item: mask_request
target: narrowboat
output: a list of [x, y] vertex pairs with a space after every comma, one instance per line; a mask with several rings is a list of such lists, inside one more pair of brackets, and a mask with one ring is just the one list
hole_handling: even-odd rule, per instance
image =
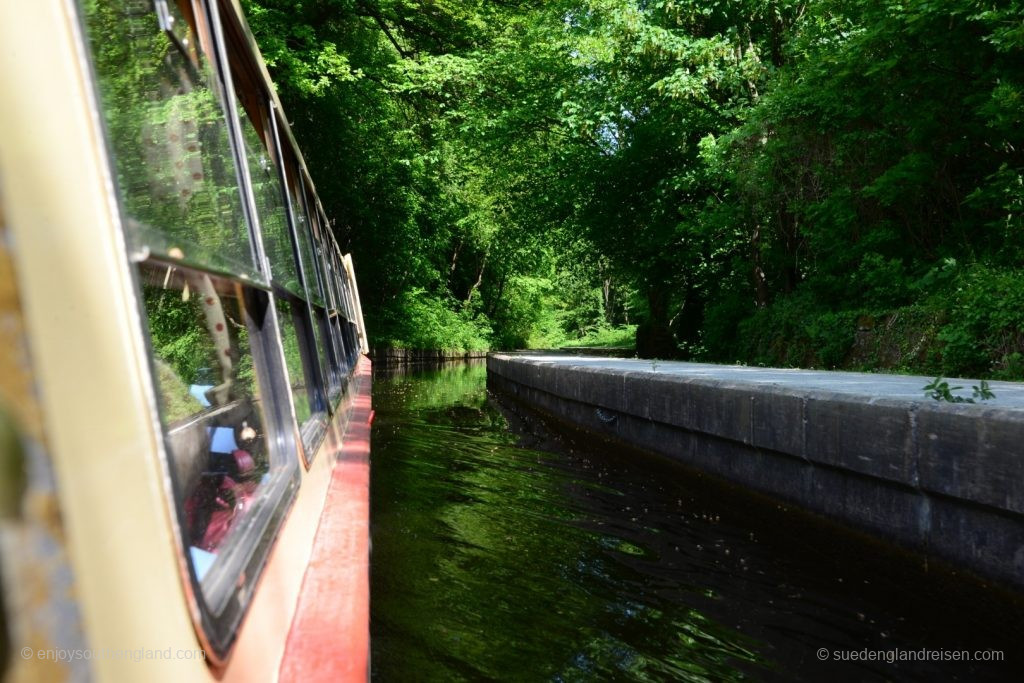
[[0, 127], [0, 462], [0, 677], [10, 681], [217, 681], [366, 680], [369, 669], [369, 429], [372, 418], [367, 338], [352, 259], [341, 247], [237, 0], [36, 0], [0, 3]]

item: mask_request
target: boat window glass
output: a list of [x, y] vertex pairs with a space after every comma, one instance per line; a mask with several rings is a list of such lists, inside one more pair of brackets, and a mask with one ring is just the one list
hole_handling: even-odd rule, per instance
[[[311, 212], [312, 242], [314, 250], [314, 264], [318, 272], [325, 303], [327, 308], [325, 320], [325, 342], [327, 346], [328, 358], [332, 373], [335, 377], [334, 393], [340, 393], [342, 386], [342, 378], [347, 374], [344, 364], [345, 353], [339, 333], [340, 329], [337, 322], [336, 305], [330, 273], [327, 266], [325, 241], [324, 220], [320, 211]], [[310, 200], [306, 202], [311, 208], [316, 204]]]
[[325, 335], [326, 333], [323, 308], [319, 306], [311, 305], [309, 309], [313, 319], [313, 328], [315, 345], [317, 357], [322, 371], [322, 376], [325, 381], [325, 385], [328, 393], [332, 395], [335, 391], [334, 386], [338, 379], [332, 374], [327, 355]]
[[333, 304], [333, 308], [339, 312], [344, 312], [344, 307], [339, 284], [339, 272], [337, 268], [337, 264], [334, 258], [334, 247], [333, 243], [328, 234], [328, 239], [325, 240], [324, 251], [325, 264], [329, 275], [329, 280], [331, 285]]
[[332, 402], [341, 392], [341, 386], [342, 378], [339, 372], [339, 364], [335, 349], [327, 311], [321, 306], [314, 306], [313, 310], [316, 329], [318, 348], [327, 367], [328, 387], [328, 394]]
[[336, 334], [332, 327], [328, 309], [331, 303], [324, 265], [319, 218], [315, 203], [309, 190], [310, 184], [307, 178], [303, 177], [303, 188], [302, 196], [306, 211], [305, 215], [308, 220], [308, 272], [309, 286], [317, 288], [318, 295], [314, 308], [322, 346], [321, 350], [328, 374], [328, 393], [332, 402], [340, 395], [342, 388], [341, 358], [338, 347]]
[[[295, 234], [298, 241], [298, 247], [309, 308], [312, 318], [315, 347], [320, 365], [321, 374], [329, 394], [334, 395], [339, 391], [339, 380], [330, 363], [327, 346], [330, 342], [323, 313], [323, 298], [320, 292], [319, 276], [315, 263], [310, 226], [305, 200], [297, 174], [289, 174], [289, 178], [295, 178], [295, 183], [289, 181], [288, 186], [289, 197], [293, 212]], [[289, 164], [286, 169], [290, 170], [294, 168]]]
[[337, 257], [337, 249], [332, 249], [330, 259], [333, 265], [335, 274], [335, 284], [339, 301], [339, 313], [338, 318], [339, 334], [344, 344], [346, 367], [350, 372], [355, 364], [357, 355], [356, 346], [350, 334], [350, 316], [345, 283], [345, 273]]
[[235, 273], [259, 280], [243, 206], [220, 82], [208, 57], [210, 34], [206, 23], [192, 13], [190, 2], [158, 2], [159, 14], [150, 0], [96, 0], [83, 3], [86, 28], [91, 48], [102, 109], [115, 163], [117, 183], [130, 241], [137, 259], [157, 254], [215, 270]]
[[355, 313], [354, 300], [352, 296], [350, 277], [348, 270], [344, 268], [344, 261], [340, 259], [339, 266], [339, 271], [342, 276], [340, 282], [343, 293], [343, 298], [346, 311], [346, 319], [344, 323], [350, 358], [350, 362], [353, 366], [358, 358], [360, 349], [359, 344], [359, 338], [357, 326], [355, 320]]
[[297, 423], [302, 438], [307, 464], [312, 461], [313, 455], [321, 437], [325, 434], [327, 403], [315, 375], [318, 360], [313, 330], [309, 322], [308, 306], [306, 302], [280, 291], [275, 299], [281, 332], [283, 351], [291, 389]]
[[[324, 271], [325, 281], [329, 294], [330, 305], [329, 320], [340, 372], [342, 376], [347, 376], [349, 369], [349, 355], [345, 338], [341, 301], [337, 273], [332, 256], [333, 252], [333, 240], [327, 231], [321, 233], [321, 254]], [[321, 213], [320, 218], [320, 225], [328, 225]]]
[[304, 296], [293, 249], [283, 188], [278, 168], [265, 143], [265, 127], [254, 123], [263, 119], [264, 111], [255, 104], [244, 106], [241, 96], [238, 109], [245, 153], [265, 252], [270, 265], [272, 283], [298, 296]]
[[299, 252], [306, 280], [306, 288], [308, 299], [316, 304], [322, 305], [324, 301], [320, 286], [318, 271], [315, 261], [315, 253], [313, 248], [311, 223], [304, 194], [300, 185], [294, 186], [289, 186], [296, 223], [295, 230], [299, 243]]
[[240, 578], [226, 558], [251, 549], [244, 539], [252, 536], [260, 508], [274, 497], [268, 495], [275, 475], [286, 474], [294, 460], [277, 448], [276, 422], [262, 399], [268, 378], [261, 373], [254, 342], [266, 330], [266, 293], [202, 271], [147, 261], [139, 266], [142, 299], [153, 357], [157, 391], [184, 542], [196, 578], [208, 603], [223, 602]]
[[310, 239], [310, 245], [312, 252], [312, 265], [317, 275], [317, 280], [319, 284], [319, 290], [325, 307], [331, 308], [330, 295], [325, 275], [321, 237], [320, 217], [307, 185], [304, 192], [309, 221]]

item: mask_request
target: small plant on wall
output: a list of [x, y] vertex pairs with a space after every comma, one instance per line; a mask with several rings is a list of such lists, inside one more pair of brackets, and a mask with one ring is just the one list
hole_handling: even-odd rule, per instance
[[995, 398], [995, 394], [991, 390], [986, 380], [981, 380], [980, 385], [972, 385], [973, 395], [969, 398], [952, 393], [963, 388], [962, 386], [949, 387], [949, 382], [937, 376], [932, 382], [922, 388], [926, 395], [934, 400], [955, 403], [975, 403], [977, 399], [983, 401]]

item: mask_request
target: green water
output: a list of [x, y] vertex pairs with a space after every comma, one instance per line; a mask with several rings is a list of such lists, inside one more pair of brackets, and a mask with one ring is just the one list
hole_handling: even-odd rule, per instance
[[[378, 681], [789, 680], [1008, 680], [1024, 669], [1024, 659], [1018, 653], [1024, 612], [1014, 598], [914, 560], [796, 512], [747, 495], [661, 461], [553, 434], [534, 418], [524, 420], [487, 398], [484, 367], [459, 365], [445, 370], [375, 378], [372, 477], [372, 667]], [[835, 661], [835, 650], [1004, 649], [1004, 663]], [[828, 649], [829, 661], [820, 661], [817, 651]]]

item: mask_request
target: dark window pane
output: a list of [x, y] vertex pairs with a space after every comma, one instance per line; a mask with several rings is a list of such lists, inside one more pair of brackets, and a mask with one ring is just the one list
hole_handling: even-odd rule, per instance
[[324, 250], [318, 230], [315, 228], [313, 234], [313, 244], [315, 259], [315, 264], [319, 273], [324, 298], [324, 302], [327, 308], [332, 309], [336, 307], [331, 280], [331, 276], [326, 263]]
[[325, 384], [325, 389], [328, 389], [332, 381], [324, 340], [324, 331], [319, 307], [311, 306], [312, 317], [313, 321], [313, 336], [315, 344], [317, 360], [319, 364], [321, 375]]
[[328, 380], [328, 394], [332, 398], [339, 394], [341, 389], [341, 379], [338, 372], [339, 366], [338, 359], [335, 349], [332, 335], [329, 329], [327, 313], [322, 307], [316, 306], [313, 308], [316, 325], [316, 338], [318, 349], [323, 363], [326, 367], [326, 376]]
[[218, 81], [199, 44], [195, 20], [172, 0], [167, 3], [173, 24], [171, 32], [162, 31], [150, 0], [96, 0], [84, 3], [86, 25], [93, 52], [103, 112], [112, 145], [123, 209], [128, 217], [129, 237], [134, 248], [252, 277], [259, 277], [255, 268]]

